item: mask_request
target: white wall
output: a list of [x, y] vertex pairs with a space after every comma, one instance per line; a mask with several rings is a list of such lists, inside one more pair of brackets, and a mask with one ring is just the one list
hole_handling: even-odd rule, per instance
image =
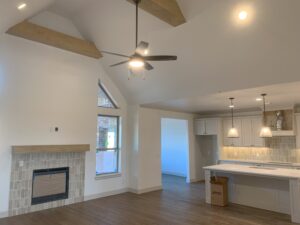
[[[0, 192], [0, 215], [5, 215], [8, 209], [11, 159], [11, 145], [18, 145], [78, 144], [91, 144], [91, 151], [86, 154], [85, 196], [89, 198], [94, 197], [113, 191], [119, 191], [128, 187], [127, 171], [126, 132], [122, 132], [122, 147], [121, 151], [122, 173], [121, 177], [103, 180], [95, 180], [95, 158], [97, 113], [119, 114], [122, 118], [122, 125], [123, 131], [127, 129], [127, 105], [125, 100], [110, 80], [98, 61], [90, 58], [51, 47], [8, 35], [0, 35], [0, 103], [0, 175], [1, 179]], [[97, 94], [99, 77], [119, 104], [120, 108], [117, 112], [98, 109], [97, 104]], [[50, 131], [55, 125], [61, 129], [57, 134]]]
[[140, 108], [139, 113], [139, 165], [138, 169], [139, 173], [139, 179], [138, 186], [139, 190], [145, 190], [160, 187], [161, 185], [161, 142], [160, 138], [161, 134], [160, 126], [161, 128], [160, 114], [158, 110], [147, 109], [145, 108]]
[[188, 152], [189, 148], [188, 137], [188, 121], [186, 120], [173, 119], [163, 118], [161, 121], [161, 149], [162, 173], [167, 174], [181, 176], [186, 177], [188, 168]]
[[187, 181], [189, 182], [197, 180], [196, 176], [195, 159], [195, 151], [196, 143], [194, 131], [194, 114], [182, 113], [175, 112], [155, 109], [145, 108], [137, 106], [130, 106], [128, 111], [130, 120], [130, 127], [128, 134], [132, 139], [128, 147], [130, 154], [130, 187], [138, 192], [142, 192], [148, 190], [158, 189], [161, 185], [161, 118], [171, 118], [187, 120], [188, 122], [189, 159]]

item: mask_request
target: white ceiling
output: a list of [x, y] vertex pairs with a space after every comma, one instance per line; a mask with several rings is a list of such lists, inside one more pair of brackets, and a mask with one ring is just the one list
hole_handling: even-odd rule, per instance
[[65, 17], [71, 17], [76, 16], [76, 14], [93, 4], [93, 3], [97, 1], [98, 0], [56, 0], [48, 9], [48, 10], [58, 14]]
[[190, 98], [186, 98], [151, 104], [146, 104], [145, 106], [153, 108], [160, 108], [169, 110], [190, 112], [193, 113], [202, 113], [206, 114], [213, 113], [228, 111], [230, 103], [229, 98], [233, 97], [235, 98], [234, 103], [236, 111], [237, 110], [243, 111], [248, 109], [251, 110], [261, 110], [262, 106], [262, 102], [257, 102], [255, 98], [259, 98], [262, 93], [267, 93], [266, 100], [268, 110], [285, 109], [291, 109], [295, 105], [300, 103], [300, 97], [299, 93], [300, 87], [300, 82], [295, 82], [291, 83], [274, 85], [233, 91], [217, 93], [212, 95], [204, 96], [197, 96]]
[[[153, 63], [155, 70], [148, 72], [146, 80], [134, 79], [128, 81], [126, 65], [118, 67], [110, 68], [109, 65], [122, 60], [118, 57], [105, 55], [101, 61], [110, 76], [130, 103], [146, 104], [196, 96], [204, 96], [220, 92], [244, 89], [280, 83], [298, 81], [300, 77], [298, 77], [300, 53], [299, 48], [300, 28], [297, 24], [300, 19], [298, 11], [300, 4], [299, 0], [284, 1], [280, 0], [255, 0], [243, 1], [252, 6], [256, 14], [252, 23], [247, 26], [237, 26], [232, 19], [232, 13], [241, 1], [233, 0], [186, 0], [179, 1], [186, 17], [190, 19], [187, 23], [175, 28], [164, 23], [152, 16], [144, 12], [141, 13], [141, 38], [151, 43], [150, 50], [152, 54], [178, 54], [178, 62], [159, 62]], [[77, 14], [74, 20], [84, 35], [95, 42], [99, 48], [128, 54], [132, 53], [134, 40], [134, 8], [124, 0], [109, 1], [99, 0], [91, 6]]]
[[[149, 14], [141, 10], [140, 17], [140, 39], [150, 42], [150, 54], [175, 54], [179, 57], [177, 62], [157, 62], [152, 65], [156, 68], [147, 74], [146, 80], [138, 79], [127, 80], [127, 66], [110, 68], [108, 65], [121, 61], [121, 58], [106, 55], [100, 60], [107, 72], [123, 94], [129, 103], [158, 107], [173, 108], [177, 110], [194, 112], [198, 111], [219, 110], [221, 103], [214, 107], [207, 104], [202, 107], [208, 96], [219, 96], [221, 102], [229, 96], [215, 94], [220, 92], [225, 93], [233, 91], [290, 82], [299, 81], [300, 57], [300, 25], [298, 27], [300, 0], [241, 0], [178, 0], [184, 14], [188, 22], [178, 27], [172, 27]], [[1, 0], [1, 9], [8, 7], [12, 13], [6, 14], [7, 20], [0, 12], [0, 30], [4, 30], [17, 21], [33, 15], [45, 7], [54, 2], [48, 9], [63, 16], [71, 18], [84, 37], [94, 42], [99, 49], [113, 51], [128, 54], [132, 53], [134, 48], [134, 7], [125, 0], [57, 0], [26, 0], [29, 6], [26, 12], [19, 13], [14, 7], [16, 1]], [[253, 20], [245, 26], [239, 26], [232, 18], [233, 12], [241, 5], [245, 7], [252, 7]], [[236, 96], [242, 98], [244, 91], [237, 91]], [[251, 103], [247, 103], [245, 107], [252, 107]]]
[[[4, 0], [0, 0], [0, 34], [2, 34], [7, 31], [7, 29], [19, 22], [27, 18], [29, 18], [41, 11], [47, 8], [51, 4], [55, 1], [53, 0]], [[31, 6], [21, 11], [17, 10], [17, 6], [25, 1], [29, 6]]]

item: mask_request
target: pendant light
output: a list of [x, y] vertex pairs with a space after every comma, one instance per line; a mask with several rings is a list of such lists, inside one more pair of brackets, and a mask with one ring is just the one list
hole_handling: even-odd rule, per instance
[[228, 133], [227, 137], [230, 138], [238, 138], [239, 136], [238, 130], [234, 127], [234, 118], [233, 114], [234, 106], [233, 102], [234, 98], [229, 98], [230, 102], [231, 103], [229, 107], [231, 108], [231, 116], [232, 122], [231, 126], [232, 125], [228, 132]]
[[272, 137], [272, 133], [271, 128], [267, 126], [265, 116], [266, 109], [265, 111], [266, 106], [265, 99], [265, 97], [268, 95], [266, 94], [261, 94], [261, 95], [263, 99], [263, 127], [261, 129], [260, 133], [260, 137], [265, 138], [267, 138]]

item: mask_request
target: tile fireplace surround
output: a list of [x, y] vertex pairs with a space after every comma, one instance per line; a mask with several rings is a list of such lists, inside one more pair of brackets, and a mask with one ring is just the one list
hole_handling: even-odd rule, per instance
[[[84, 193], [85, 162], [85, 151], [80, 151], [73, 152], [69, 150], [59, 152], [55, 151], [41, 152], [36, 151], [36, 145], [33, 152], [27, 151], [21, 153], [13, 149], [12, 154], [11, 175], [9, 209], [9, 216], [13, 216], [27, 213], [61, 206], [83, 201]], [[60, 200], [36, 205], [31, 205], [32, 189], [32, 179], [34, 170], [41, 169], [59, 168], [62, 167], [69, 167], [69, 199]], [[52, 145], [50, 149], [54, 150]], [[42, 147], [44, 151], [44, 146]]]

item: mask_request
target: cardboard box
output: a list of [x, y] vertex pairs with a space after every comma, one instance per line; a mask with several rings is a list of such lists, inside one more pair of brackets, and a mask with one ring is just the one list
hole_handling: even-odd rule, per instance
[[223, 206], [223, 207], [228, 205], [228, 178], [226, 177], [211, 177], [211, 182], [210, 180], [211, 186], [211, 204], [214, 205], [219, 206]]

